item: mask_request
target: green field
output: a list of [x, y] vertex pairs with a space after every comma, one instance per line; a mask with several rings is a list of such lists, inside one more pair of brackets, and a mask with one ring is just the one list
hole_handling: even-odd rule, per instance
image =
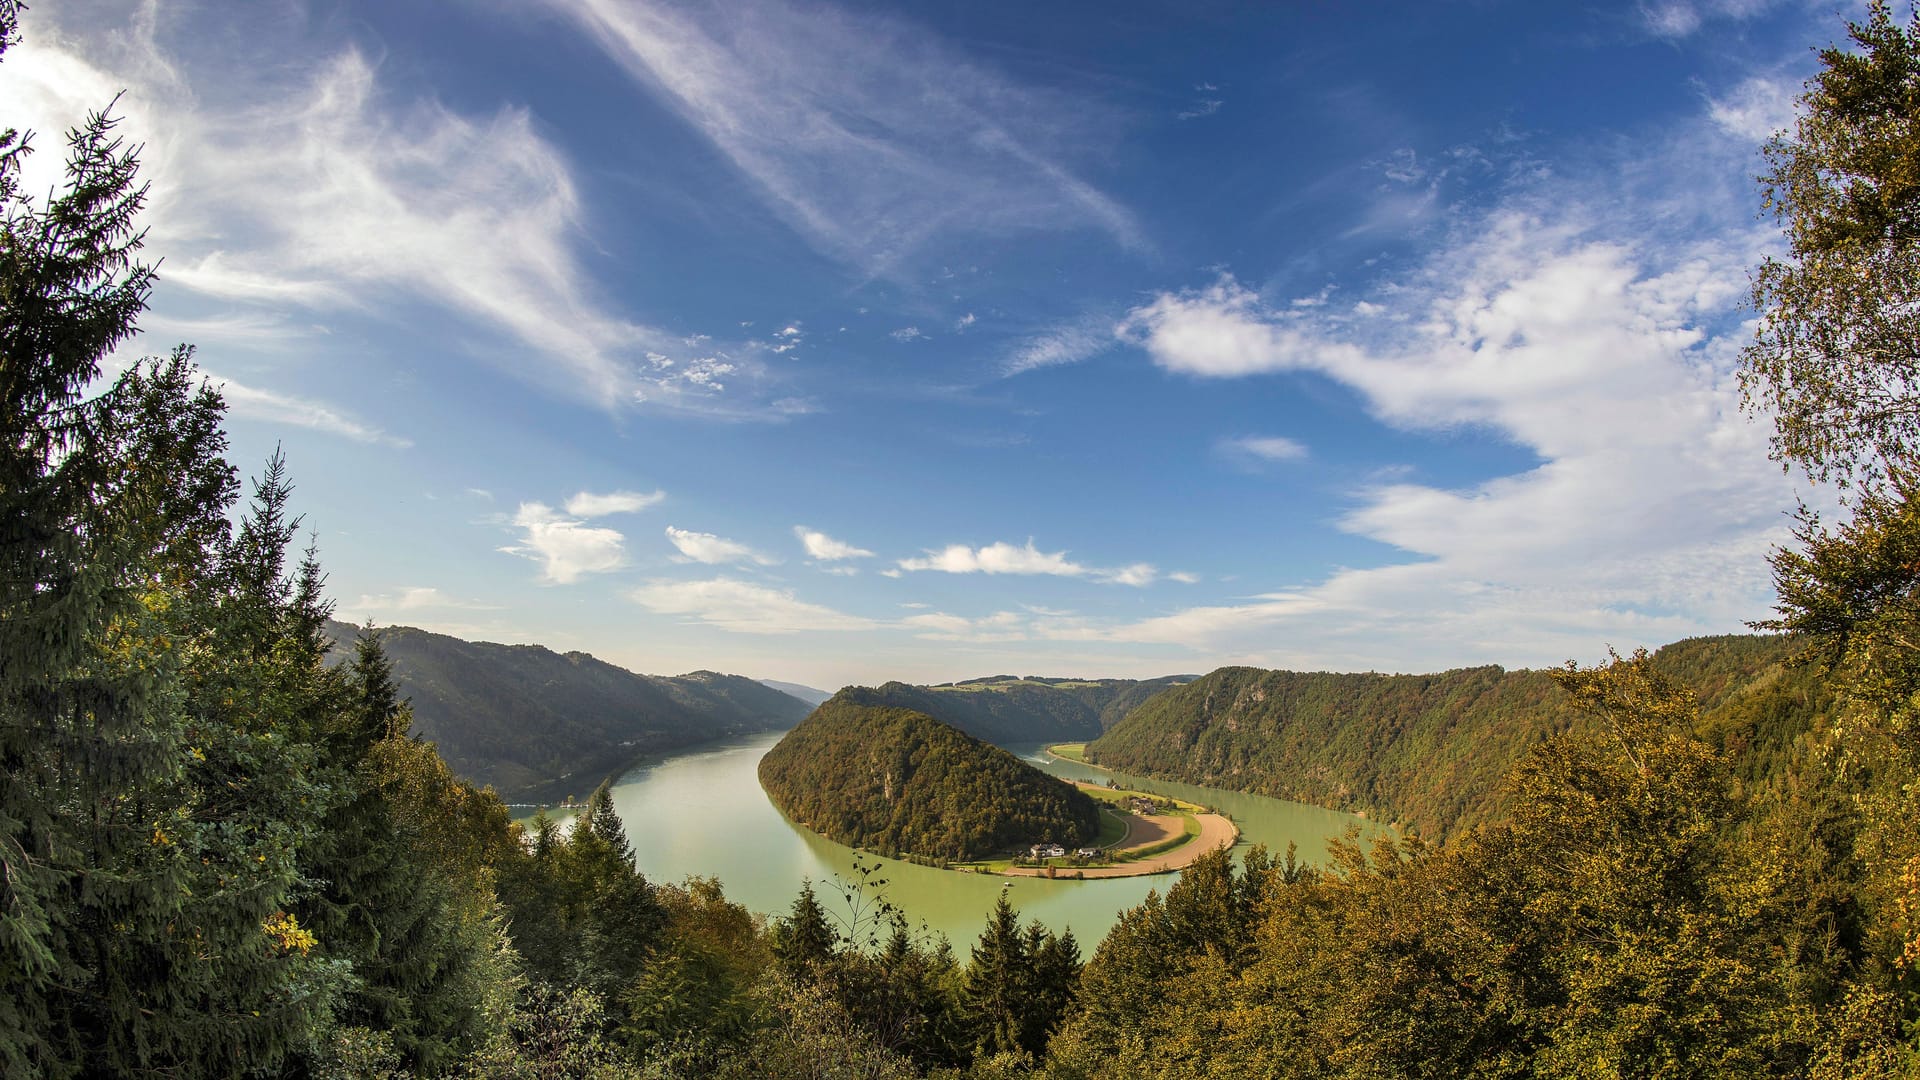
[[1091, 764], [1086, 761], [1084, 755], [1085, 742], [1065, 743], [1051, 745], [1046, 748], [1047, 753], [1059, 758], [1082, 764]]
[[1128, 789], [1090, 787], [1080, 789], [1098, 800], [1113, 804], [1120, 804], [1132, 797], [1142, 797], [1161, 803], [1171, 804], [1177, 812], [1190, 814], [1208, 812], [1207, 808], [1195, 803], [1152, 792]]

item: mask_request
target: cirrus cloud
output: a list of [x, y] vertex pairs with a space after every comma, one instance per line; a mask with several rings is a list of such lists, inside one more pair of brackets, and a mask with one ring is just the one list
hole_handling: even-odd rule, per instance
[[696, 581], [653, 580], [628, 592], [629, 599], [655, 614], [678, 616], [732, 632], [775, 635], [824, 631], [845, 632], [879, 629], [882, 623], [797, 599], [792, 591], [728, 578]]

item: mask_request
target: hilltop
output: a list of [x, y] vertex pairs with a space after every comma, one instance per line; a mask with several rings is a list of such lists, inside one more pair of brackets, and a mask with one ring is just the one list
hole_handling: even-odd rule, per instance
[[837, 842], [889, 854], [900, 853], [941, 859], [970, 860], [1045, 840], [1072, 846], [1090, 842], [1099, 832], [1099, 812], [1094, 800], [1068, 783], [1046, 775], [1007, 752], [913, 709], [870, 704], [844, 690], [792, 730], [761, 761], [760, 780], [769, 795], [786, 816]]

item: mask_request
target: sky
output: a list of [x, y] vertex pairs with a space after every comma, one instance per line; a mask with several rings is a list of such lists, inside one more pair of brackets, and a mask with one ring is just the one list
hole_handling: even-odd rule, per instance
[[1767, 552], [1786, 541], [1793, 506], [1832, 498], [1767, 458], [1768, 418], [1743, 412], [1736, 378], [1750, 269], [1782, 244], [1753, 183], [1766, 136], [1788, 125], [1816, 48], [1844, 38], [1845, 4], [1751, 0], [1378, 3], [653, 3], [642, 0], [290, 0], [141, 3], [35, 3], [0, 68], [0, 124], [35, 130], [29, 191], [59, 183], [63, 131], [109, 101], [150, 182], [145, 253], [160, 269], [141, 335], [114, 363], [189, 343], [228, 403], [232, 461], [250, 475], [281, 446], [341, 618], [589, 653], [644, 673], [713, 669], [824, 687], [1010, 674], [1147, 677], [1241, 664], [1309, 670], [1431, 671], [1487, 663], [1536, 668], [1743, 627], [1772, 612]]

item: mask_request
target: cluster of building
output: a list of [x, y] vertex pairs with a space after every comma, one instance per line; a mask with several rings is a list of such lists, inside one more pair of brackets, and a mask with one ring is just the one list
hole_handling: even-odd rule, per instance
[[[1035, 844], [1030, 847], [1030, 857], [1034, 859], [1059, 858], [1066, 857], [1068, 853], [1064, 846], [1056, 844]], [[1089, 859], [1098, 857], [1101, 853], [1099, 849], [1088, 847], [1081, 847], [1074, 852], [1074, 857], [1081, 859]]]

